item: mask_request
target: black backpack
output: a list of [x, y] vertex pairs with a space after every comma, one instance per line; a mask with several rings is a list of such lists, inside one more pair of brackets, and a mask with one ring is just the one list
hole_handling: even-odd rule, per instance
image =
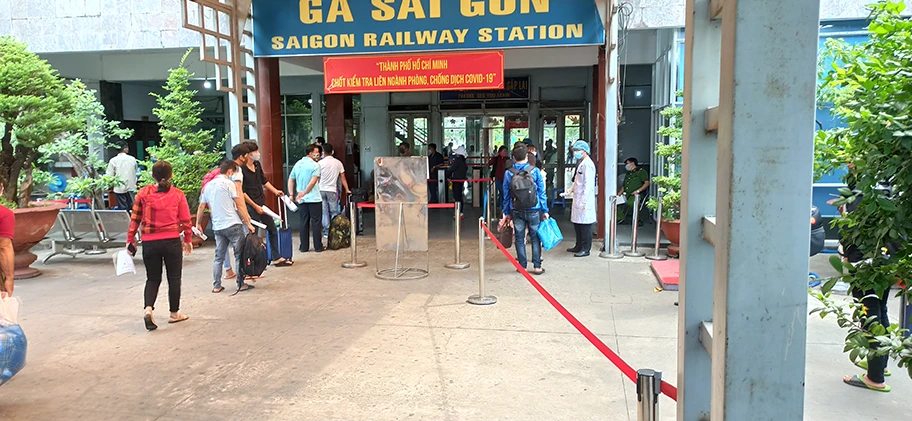
[[260, 276], [265, 270], [269, 263], [265, 242], [255, 234], [249, 233], [243, 241], [240, 252], [241, 258], [241, 268], [239, 268], [242, 272], [243, 276]]
[[517, 210], [526, 210], [538, 207], [538, 197], [537, 186], [529, 171], [521, 170], [512, 167], [508, 170], [513, 174], [510, 184], [510, 190], [513, 208]]

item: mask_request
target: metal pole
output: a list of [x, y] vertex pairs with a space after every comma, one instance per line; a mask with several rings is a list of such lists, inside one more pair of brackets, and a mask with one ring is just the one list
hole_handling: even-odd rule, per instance
[[662, 199], [663, 199], [661, 195], [657, 196], [658, 202], [657, 211], [658, 217], [656, 220], [656, 238], [655, 243], [654, 254], [650, 256], [646, 256], [646, 259], [656, 261], [663, 261], [668, 259], [667, 255], [662, 255], [658, 252], [660, 252], [661, 225], [663, 208]]
[[461, 220], [460, 216], [461, 210], [461, 203], [457, 202], [455, 205], [455, 232], [454, 236], [455, 246], [455, 263], [445, 265], [445, 268], [461, 270], [469, 268], [470, 264], [461, 262]]
[[494, 186], [494, 179], [492, 178], [488, 185], [488, 199], [486, 216], [486, 223], [490, 228], [493, 218], [493, 214], [496, 212], [495, 199], [496, 192]]
[[353, 226], [352, 226], [350, 231], [351, 253], [351, 262], [344, 262], [342, 265], [343, 268], [359, 268], [368, 266], [366, 262], [359, 262], [357, 256], [357, 236], [355, 223], [356, 213], [356, 208], [357, 204], [350, 200], [349, 202], [350, 210], [350, 220]]
[[497, 297], [486, 295], [484, 282], [485, 274], [485, 242], [484, 219], [479, 217], [479, 294], [470, 296], [467, 301], [469, 303], [475, 305], [491, 305], [497, 303]]
[[599, 254], [599, 257], [616, 260], [624, 258], [624, 254], [618, 252], [617, 247], [617, 195], [612, 195], [609, 200], [610, 213], [610, 217], [608, 231], [608, 237], [604, 251]]
[[658, 396], [660, 389], [662, 373], [660, 372], [648, 369], [642, 369], [637, 371], [637, 398], [638, 400], [637, 421], [656, 421], [658, 418]]
[[638, 218], [639, 214], [640, 198], [640, 194], [634, 194], [634, 204], [631, 225], [632, 229], [631, 230], [631, 247], [630, 251], [624, 252], [624, 255], [630, 257], [644, 257], [645, 253], [637, 252], [638, 230]]
[[910, 330], [912, 330], [912, 305], [907, 298], [908, 294], [904, 293], [901, 298], [900, 317], [900, 328], [905, 330], [904, 336], [909, 337], [912, 333]]

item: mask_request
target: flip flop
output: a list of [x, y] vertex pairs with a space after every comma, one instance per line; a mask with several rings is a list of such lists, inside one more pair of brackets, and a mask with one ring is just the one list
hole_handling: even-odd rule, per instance
[[294, 263], [293, 261], [285, 260], [282, 261], [278, 263], [274, 263], [274, 266], [277, 267], [289, 267], [293, 265]]
[[542, 268], [541, 267], [537, 273], [533, 268], [533, 271], [529, 272], [530, 274], [535, 275], [541, 275], [545, 273], [545, 269]]
[[883, 388], [877, 388], [869, 385], [861, 378], [857, 375], [853, 375], [851, 379], [847, 380], [844, 379], [843, 382], [851, 386], [867, 389], [884, 393], [889, 393], [891, 390], [891, 386], [887, 385]]
[[145, 313], [143, 318], [145, 325], [145, 326], [148, 331], [152, 331], [157, 329], [157, 325], [154, 321], [153, 316], [151, 312], [146, 312], [148, 313]]
[[224, 291], [226, 289], [223, 287], [219, 287], [219, 288], [214, 289], [213, 288], [212, 293], [220, 293]]
[[237, 275], [236, 273], [231, 276], [230, 276], [226, 274], [224, 278], [226, 280], [232, 279], [236, 279]]
[[176, 318], [170, 317], [168, 323], [171, 324], [177, 323], [185, 321], [189, 319], [189, 317], [183, 314], [178, 314], [179, 317], [175, 319]]
[[[858, 367], [864, 370], [868, 370], [868, 361], [866, 360], [860, 360], [859, 362], [855, 364]], [[892, 376], [892, 372], [885, 368], [884, 372], [884, 376], [887, 377]]]

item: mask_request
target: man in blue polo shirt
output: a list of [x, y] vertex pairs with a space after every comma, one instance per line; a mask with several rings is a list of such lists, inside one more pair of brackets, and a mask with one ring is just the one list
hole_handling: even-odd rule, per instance
[[543, 176], [539, 169], [529, 164], [527, 147], [523, 144], [518, 144], [513, 150], [512, 155], [515, 162], [505, 173], [503, 200], [504, 218], [502, 223], [512, 219], [514, 224], [515, 243], [518, 263], [525, 268], [528, 264], [525, 245], [525, 240], [527, 229], [529, 234], [532, 250], [532, 257], [533, 269], [530, 273], [537, 275], [545, 273], [541, 263], [541, 253], [542, 245], [538, 235], [538, 231], [542, 218], [546, 219], [550, 217], [548, 212], [546, 191]]
[[296, 163], [290, 174], [288, 182], [288, 191], [294, 194], [294, 199], [299, 205], [299, 212], [301, 225], [300, 232], [301, 245], [299, 249], [300, 252], [309, 252], [308, 231], [311, 231], [313, 241], [314, 251], [319, 253], [323, 251], [322, 234], [322, 198], [320, 192], [319, 185], [321, 174], [321, 168], [318, 163], [323, 152], [323, 148], [316, 144], [311, 144], [305, 149], [306, 155]]

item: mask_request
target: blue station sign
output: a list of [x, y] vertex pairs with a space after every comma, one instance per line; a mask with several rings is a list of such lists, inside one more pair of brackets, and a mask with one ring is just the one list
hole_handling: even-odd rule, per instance
[[595, 2], [591, 0], [253, 0], [254, 52], [256, 56], [292, 56], [413, 52], [593, 45], [605, 44], [605, 31]]

